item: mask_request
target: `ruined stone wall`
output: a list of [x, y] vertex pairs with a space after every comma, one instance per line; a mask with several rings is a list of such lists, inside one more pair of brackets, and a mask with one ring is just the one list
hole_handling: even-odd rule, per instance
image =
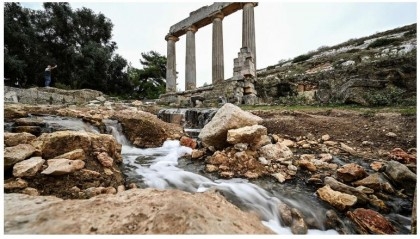
[[50, 87], [48, 88], [38, 87], [26, 89], [22, 88], [17, 88], [5, 86], [4, 89], [4, 102], [9, 102], [29, 104], [77, 104], [86, 103], [99, 97], [103, 97], [104, 95], [102, 92], [93, 90], [86, 89], [80, 90], [64, 90]]

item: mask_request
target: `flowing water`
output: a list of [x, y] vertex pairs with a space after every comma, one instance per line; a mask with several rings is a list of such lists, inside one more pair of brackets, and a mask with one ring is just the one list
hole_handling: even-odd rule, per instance
[[[275, 195], [255, 184], [249, 182], [248, 180], [237, 178], [226, 180], [219, 179], [213, 180], [205, 176], [185, 170], [179, 167], [179, 161], [183, 156], [191, 153], [192, 149], [180, 145], [179, 141], [175, 140], [170, 140], [165, 142], [162, 147], [156, 148], [141, 149], [131, 146], [121, 133], [118, 123], [114, 121], [106, 121], [107, 128], [122, 145], [122, 153], [124, 161], [124, 172], [127, 176], [129, 181], [135, 182], [141, 187], [150, 187], [160, 189], [174, 188], [190, 192], [202, 192], [213, 189], [224, 195], [227, 199], [243, 210], [256, 212], [259, 216], [263, 224], [279, 234], [291, 234], [290, 228], [282, 226], [278, 210], [278, 205], [281, 201], [281, 194]], [[331, 230], [322, 231], [310, 229], [308, 234], [338, 234], [338, 232]], [[283, 198], [293, 203], [294, 201], [292, 197], [288, 198]], [[301, 203], [299, 207], [305, 206]]]
[[[325, 220], [325, 212], [332, 207], [315, 198], [317, 197], [296, 177], [292, 183], [286, 184], [280, 184], [273, 179], [255, 180], [251, 182], [245, 179], [236, 178], [227, 180], [219, 179], [213, 174], [206, 173], [202, 162], [188, 160], [182, 156], [191, 154], [191, 149], [180, 145], [179, 141], [173, 140], [164, 142], [163, 147], [143, 149], [133, 147], [122, 133], [121, 125], [117, 121], [109, 120], [104, 120], [107, 133], [112, 134], [122, 146], [123, 166], [123, 172], [127, 177], [127, 181], [136, 183], [140, 188], [151, 187], [161, 189], [173, 188], [198, 193], [213, 189], [219, 192], [229, 201], [245, 211], [253, 211], [259, 216], [263, 224], [279, 234], [292, 234], [290, 228], [284, 226], [280, 219], [278, 208], [278, 203], [285, 203], [291, 207], [299, 209], [307, 220], [309, 218], [316, 223], [318, 229], [309, 229], [307, 234], [339, 234], [334, 230], [325, 230], [323, 225]], [[99, 133], [98, 129], [85, 123], [81, 120], [48, 116], [43, 118], [48, 128], [52, 126], [57, 129], [79, 130]], [[393, 222], [398, 221], [408, 232], [410, 223], [409, 217], [395, 213], [390, 216]], [[347, 229], [352, 232], [352, 228]]]

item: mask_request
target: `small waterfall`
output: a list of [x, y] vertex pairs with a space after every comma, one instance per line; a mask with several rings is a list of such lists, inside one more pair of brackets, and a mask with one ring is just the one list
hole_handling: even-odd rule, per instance
[[122, 132], [123, 132], [121, 124], [116, 120], [107, 119], [103, 119], [102, 122], [105, 124], [107, 133], [113, 135], [117, 142], [123, 145], [131, 145], [131, 143], [129, 141]]
[[192, 137], [197, 137], [200, 131], [213, 117], [217, 113], [217, 108], [202, 109], [200, 108], [192, 108], [190, 109], [164, 109], [160, 110], [158, 114], [158, 118], [166, 122], [178, 124], [184, 127], [185, 132]]

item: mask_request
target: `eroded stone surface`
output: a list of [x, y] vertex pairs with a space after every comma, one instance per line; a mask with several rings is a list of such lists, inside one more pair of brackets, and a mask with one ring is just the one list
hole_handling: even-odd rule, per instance
[[193, 194], [176, 190], [165, 190], [149, 189], [128, 190], [117, 194], [104, 194], [85, 200], [62, 200], [55, 197], [48, 197], [42, 196], [36, 197], [20, 194], [5, 194], [5, 209], [4, 216], [5, 234], [274, 234], [253, 214], [244, 212], [230, 203], [221, 195], [213, 192], [197, 193]]

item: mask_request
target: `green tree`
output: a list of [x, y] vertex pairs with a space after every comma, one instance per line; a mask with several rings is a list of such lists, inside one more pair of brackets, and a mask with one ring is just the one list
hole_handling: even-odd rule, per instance
[[35, 11], [24, 8], [18, 3], [5, 3], [4, 16], [5, 21], [4, 26], [5, 35], [4, 54], [4, 61], [5, 77], [24, 80], [26, 86], [43, 86], [43, 72], [48, 64], [57, 64], [58, 68], [53, 71], [53, 84], [72, 89], [88, 88], [102, 91], [108, 94], [128, 93], [133, 92], [133, 87], [129, 82], [127, 74], [123, 72], [128, 63], [122, 57], [114, 54], [117, 44], [111, 40], [113, 26], [112, 22], [101, 13], [96, 14], [90, 9], [84, 8], [73, 10], [67, 2], [47, 2], [43, 4], [44, 9]]
[[166, 57], [161, 55], [155, 51], [151, 51], [146, 53], [141, 53], [142, 59], [140, 59], [140, 63], [143, 65], [143, 69], [129, 68], [129, 77], [131, 82], [135, 85], [135, 89], [138, 97], [140, 98], [155, 99], [159, 97], [159, 95], [165, 93], [166, 85]]

